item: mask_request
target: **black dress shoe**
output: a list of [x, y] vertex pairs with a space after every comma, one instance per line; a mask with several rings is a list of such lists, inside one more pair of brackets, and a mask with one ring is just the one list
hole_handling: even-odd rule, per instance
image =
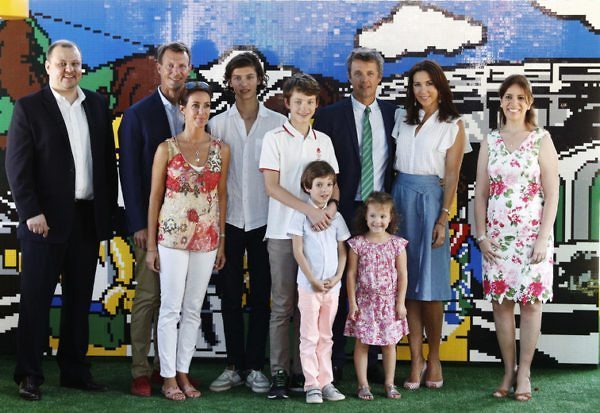
[[41, 391], [39, 387], [35, 382], [33, 378], [29, 376], [24, 378], [21, 382], [19, 388], [19, 395], [22, 399], [30, 401], [37, 401], [41, 400]]
[[63, 387], [73, 388], [87, 391], [98, 392], [104, 392], [108, 390], [107, 386], [96, 382], [91, 378], [84, 381], [80, 381], [62, 380], [61, 378], [60, 385]]

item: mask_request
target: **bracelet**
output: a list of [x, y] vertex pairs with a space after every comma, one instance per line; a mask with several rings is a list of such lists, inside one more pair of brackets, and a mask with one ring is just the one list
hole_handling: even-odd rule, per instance
[[442, 207], [441, 210], [447, 214], [449, 215], [450, 213], [449, 209], [447, 208]]
[[485, 240], [488, 239], [486, 235], [484, 234], [478, 237], [475, 237], [476, 242], [479, 243], [480, 243]]
[[225, 233], [221, 233], [218, 235], [222, 238], [225, 238]]
[[150, 249], [145, 250], [148, 252], [156, 252], [159, 250], [155, 249], [150, 250], [152, 249]]

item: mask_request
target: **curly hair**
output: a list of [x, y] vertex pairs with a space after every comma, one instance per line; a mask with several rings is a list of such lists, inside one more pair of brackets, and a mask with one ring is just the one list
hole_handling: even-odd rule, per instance
[[357, 209], [353, 221], [353, 235], [363, 235], [369, 232], [369, 229], [366, 222], [366, 215], [369, 205], [373, 205], [390, 206], [390, 222], [385, 231], [395, 236], [398, 229], [399, 216], [396, 210], [392, 196], [385, 192], [373, 191]]

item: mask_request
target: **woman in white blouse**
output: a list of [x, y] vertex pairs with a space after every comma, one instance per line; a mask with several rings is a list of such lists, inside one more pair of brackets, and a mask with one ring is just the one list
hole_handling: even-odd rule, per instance
[[[448, 218], [456, 193], [463, 154], [470, 149], [462, 121], [453, 103], [449, 85], [441, 67], [433, 61], [426, 60], [416, 64], [409, 72], [406, 105], [406, 110], [398, 109], [393, 134], [397, 142], [395, 168], [399, 173], [394, 184], [392, 193], [401, 219], [399, 235], [408, 240], [408, 285], [406, 301], [411, 359], [411, 371], [403, 386], [410, 390], [418, 389], [423, 382], [428, 388], [440, 388], [444, 384], [439, 354], [443, 320], [443, 301], [451, 300], [450, 275], [450, 251], [448, 231]], [[423, 328], [426, 333], [429, 349], [428, 360], [423, 357]]]

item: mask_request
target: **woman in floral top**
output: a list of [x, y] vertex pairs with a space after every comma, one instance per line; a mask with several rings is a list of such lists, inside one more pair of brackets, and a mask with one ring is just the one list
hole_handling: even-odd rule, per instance
[[[542, 303], [552, 299], [553, 243], [552, 229], [558, 206], [558, 157], [549, 133], [536, 125], [533, 109], [533, 97], [529, 83], [523, 75], [512, 75], [505, 80], [498, 91], [501, 99], [500, 130], [491, 132], [481, 144], [478, 162], [475, 198], [475, 215], [478, 243], [483, 257], [484, 295], [492, 301], [497, 336], [505, 369], [500, 387], [493, 393], [494, 397], [503, 398], [513, 386], [515, 400], [524, 401], [531, 399], [530, 368], [541, 327]], [[516, 359], [514, 303], [520, 303], [520, 358], [518, 368]]]
[[209, 86], [203, 82], [187, 82], [180, 100], [180, 107], [185, 119], [185, 128], [181, 133], [160, 144], [154, 157], [148, 216], [148, 247], [145, 265], [160, 274], [161, 302], [158, 323], [158, 346], [161, 363], [161, 375], [164, 379], [162, 391], [167, 399], [176, 400], [200, 397], [200, 392], [191, 385], [188, 378], [189, 367], [195, 348], [202, 304], [213, 269], [220, 270], [224, 264], [224, 232], [226, 212], [226, 180], [230, 153], [228, 145], [211, 137], [205, 130], [210, 113], [211, 93]]

